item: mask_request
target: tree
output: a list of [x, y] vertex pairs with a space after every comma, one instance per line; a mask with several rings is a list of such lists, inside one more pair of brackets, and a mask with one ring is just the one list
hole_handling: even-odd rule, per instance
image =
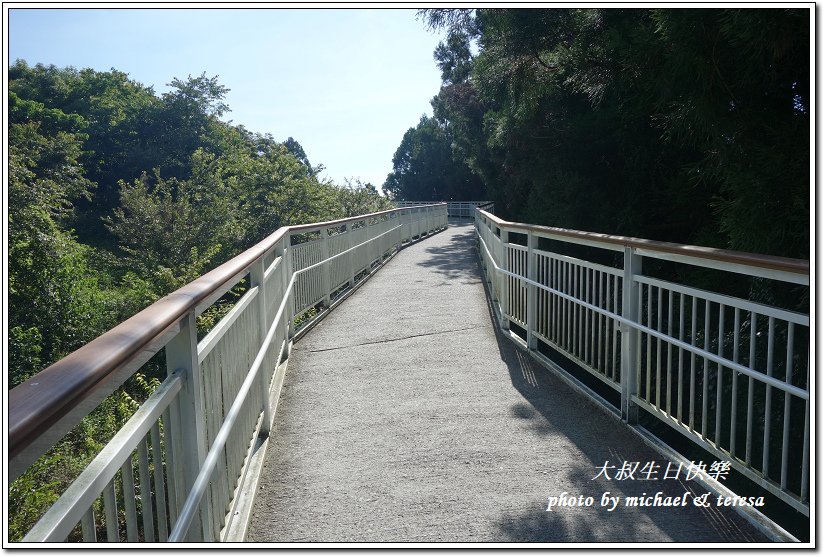
[[[9, 282], [9, 379], [12, 386], [20, 382], [99, 333], [106, 314], [106, 293], [90, 263], [90, 250], [78, 243], [65, 225], [74, 210], [70, 198], [88, 194], [93, 185], [83, 175], [83, 170], [78, 161], [82, 147], [82, 135], [69, 131], [77, 126], [79, 119], [68, 117], [58, 110], [19, 100], [11, 92], [10, 101], [8, 208], [9, 212], [8, 262]], [[47, 128], [52, 135], [47, 137], [40, 132]]]
[[353, 180], [346, 180], [344, 186], [337, 189], [337, 196], [336, 204], [339, 209], [339, 213], [336, 218], [346, 218], [391, 209], [393, 206], [388, 198], [381, 196], [373, 184], [368, 182], [364, 183], [357, 179]]
[[424, 115], [417, 126], [407, 131], [393, 158], [393, 170], [387, 177], [382, 189], [392, 197], [399, 199], [427, 201], [434, 200], [469, 200], [484, 197], [481, 182], [462, 161], [454, 160], [449, 133], [434, 119]]
[[[420, 13], [430, 26], [448, 29], [448, 39], [434, 52], [445, 82], [433, 104], [435, 119], [450, 134], [453, 151], [478, 176], [506, 218], [554, 225], [806, 258], [809, 248], [809, 23], [806, 9], [530, 9], [426, 10]], [[479, 54], [468, 59], [466, 41], [476, 41]]]
[[283, 144], [286, 148], [288, 152], [307, 168], [307, 175], [313, 177], [319, 175], [324, 169], [323, 165], [318, 165], [317, 167], [313, 167], [310, 163], [308, 158], [302, 146], [296, 140], [291, 137], [289, 137]]

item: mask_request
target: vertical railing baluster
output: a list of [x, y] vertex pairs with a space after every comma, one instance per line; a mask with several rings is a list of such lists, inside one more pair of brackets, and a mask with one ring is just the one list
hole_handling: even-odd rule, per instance
[[523, 311], [522, 289], [523, 285], [521, 278], [524, 274], [521, 257], [521, 251], [512, 248], [511, 252], [512, 262], [512, 266], [516, 275], [514, 278], [512, 285], [513, 290], [511, 300], [514, 300], [514, 307], [512, 315], [522, 323], [526, 321]]
[[291, 244], [291, 235], [286, 233], [283, 242], [283, 251], [285, 258], [283, 268], [283, 283], [288, 290], [283, 293], [287, 300], [285, 314], [287, 325], [287, 336], [286, 340], [287, 352], [288, 357], [291, 352], [291, 341], [295, 332], [294, 324], [295, 310], [295, 291], [297, 287], [297, 281], [293, 284], [291, 289], [288, 288], [292, 280], [295, 269], [293, 258], [293, 248]]
[[[535, 308], [535, 334], [540, 335], [544, 334], [542, 329], [543, 315], [543, 295], [545, 291], [539, 287], [535, 287], [535, 296], [534, 300]], [[543, 284], [543, 259], [537, 254], [535, 254], [535, 279], [539, 284]], [[529, 304], [528, 305], [528, 315], [529, 313]]]
[[[581, 310], [581, 306], [573, 301], [572, 307], [574, 312], [574, 318], [572, 334], [573, 334], [573, 355], [580, 359], [581, 359], [580, 349], [581, 343], [581, 321], [580, 316]], [[573, 296], [575, 300], [580, 300], [580, 273], [581, 269], [579, 265], [575, 264], [573, 266]]]
[[[722, 404], [722, 394], [723, 368], [721, 364], [718, 364], [717, 369], [716, 407], [716, 419], [715, 436], [714, 440], [717, 447], [721, 447]], [[718, 352], [719, 356], [723, 357], [723, 344], [725, 321], [725, 305], [720, 303], [719, 310]]]
[[[542, 307], [543, 307], [542, 333], [546, 339], [550, 339], [550, 307], [549, 309], [550, 301], [550, 295], [548, 291], [542, 289], [543, 297]], [[550, 266], [551, 262], [549, 258], [545, 256], [542, 256], [543, 279], [542, 284], [549, 286]]]
[[[228, 353], [232, 338], [236, 333], [234, 327], [227, 331], [220, 344], [209, 356], [211, 365], [202, 366], [201, 371], [203, 378], [203, 389], [207, 403], [204, 408], [206, 424], [206, 447], [210, 447], [223, 420], [225, 398], [230, 395], [233, 386], [229, 381], [230, 370], [234, 365], [233, 355]], [[215, 480], [215, 474], [213, 473], [211, 482], [202, 499], [204, 507], [214, 502]], [[210, 522], [204, 522], [203, 529], [212, 532], [214, 528], [214, 513]], [[220, 476], [216, 481], [220, 482]]]
[[126, 523], [127, 542], [134, 543], [138, 541], [138, 532], [136, 506], [135, 485], [132, 468], [132, 459], [130, 455], [121, 467], [122, 491]]
[[[346, 257], [349, 265], [348, 273], [349, 275], [348, 284], [350, 288], [354, 287], [355, 281], [355, 277], [357, 273], [356, 256], [357, 249], [353, 249], [356, 245], [353, 228], [354, 222], [351, 222], [347, 224], [348, 249], [351, 250]], [[401, 243], [405, 239], [406, 229], [408, 229], [407, 215], [404, 210], [401, 214], [400, 218], [402, 225], [401, 230]]]
[[[613, 378], [619, 375], [621, 371], [619, 360], [618, 343], [618, 336], [619, 328], [618, 324], [615, 320], [611, 320], [612, 332], [612, 366]], [[613, 281], [612, 302], [612, 312], [618, 315], [619, 309], [619, 293], [623, 291], [623, 286], [619, 286], [619, 277], [615, 276]], [[619, 381], [623, 380], [619, 376]]]
[[[737, 423], [737, 400], [738, 378], [739, 372], [732, 370], [731, 403], [731, 416], [730, 439], [730, 454], [736, 457]], [[733, 362], [739, 363], [740, 349], [740, 308], [736, 307], [734, 314], [733, 349]]]
[[[708, 377], [709, 359], [703, 357], [702, 378], [702, 407], [701, 432], [702, 438], [706, 440], [706, 434], [708, 423], [708, 385], [709, 375]], [[710, 301], [706, 299], [705, 306], [704, 339], [704, 350], [709, 352], [710, 344], [710, 320], [711, 308]]]
[[[690, 351], [690, 383], [689, 406], [689, 428], [694, 431], [695, 405], [695, 390], [696, 368], [696, 358], [695, 353]], [[696, 346], [697, 340], [697, 336], [696, 332], [697, 326], [697, 298], [693, 295], [692, 300], [691, 331], [691, 345]]]
[[115, 479], [113, 478], [107, 485], [103, 492], [104, 509], [107, 535], [107, 541], [110, 543], [115, 543], [120, 541], [118, 517], [115, 487]]
[[[548, 333], [548, 338], [553, 342], [557, 344], [557, 320], [558, 316], [557, 305], [557, 296], [553, 293], [549, 293], [549, 313], [550, 323]], [[558, 278], [557, 265], [557, 260], [550, 256], [549, 259], [549, 285], [552, 289], [557, 290], [558, 286], [557, 282]]]
[[[179, 424], [177, 399], [175, 399], [167, 410], [163, 414], [163, 435], [165, 447], [166, 463], [166, 475], [168, 486], [169, 523], [172, 528], [177, 520], [178, 513], [186, 496], [181, 493], [183, 487], [178, 487], [179, 481], [182, 477], [182, 468], [174, 455], [182, 453], [182, 445], [178, 433], [174, 430], [175, 424]], [[174, 421], [170, 416], [175, 415]]]
[[[528, 294], [528, 285], [523, 281], [519, 281], [520, 310], [519, 311], [521, 320], [527, 323], [528, 306], [527, 302]], [[519, 275], [526, 278], [528, 271], [527, 252], [519, 251], [518, 255], [519, 263]]]
[[[636, 360], [640, 352], [638, 344], [640, 340], [640, 336], [636, 328], [628, 325], [622, 325], [621, 333], [621, 383], [622, 419], [631, 425], [637, 423], [638, 417], [638, 409], [632, 398], [637, 393], [637, 378], [638, 366]], [[636, 254], [633, 248], [626, 247], [624, 251], [623, 285], [622, 302], [622, 317], [637, 324], [639, 319], [640, 291], [634, 287], [634, 277], [642, 273], [642, 257]]]
[[[555, 296], [555, 333], [554, 340], [559, 347], [563, 346], [565, 332], [564, 325], [565, 320], [564, 307], [564, 300], [559, 296]], [[559, 291], [563, 292], [564, 268], [564, 263], [559, 259], [555, 259], [555, 288]]]
[[[789, 447], [790, 423], [791, 399], [790, 393], [784, 391], [784, 417], [782, 443], [781, 472], [780, 486], [782, 490], [786, 490], [787, 484], [787, 478]], [[787, 353], [785, 363], [785, 382], [790, 385], [792, 380], [793, 360], [794, 330], [794, 323], [788, 321], [787, 340]]]
[[[677, 401], [677, 416], [678, 422], [683, 424], [683, 383], [684, 361], [684, 350], [679, 345], [678, 352], [678, 378]], [[683, 342], [685, 339], [685, 295], [679, 292], [679, 332], [678, 339]]]
[[160, 431], [159, 424], [155, 423], [151, 429], [151, 436], [152, 456], [154, 468], [154, 480], [158, 530], [158, 540], [166, 543], [168, 535], [168, 529], [166, 505], [166, 489], [164, 483], [164, 475], [162, 451], [160, 437]]
[[[800, 499], [803, 504], [809, 503], [809, 465], [810, 433], [810, 401], [808, 397], [805, 401], [805, 418], [803, 435], [802, 464], [800, 492]], [[810, 384], [809, 379], [810, 371], [809, 350], [808, 348], [807, 361], [807, 369], [806, 390], [810, 392]]]
[[[673, 356], [672, 351], [673, 345], [668, 342], [666, 347], [667, 353], [667, 375], [666, 412], [668, 417], [672, 417], [672, 378]], [[673, 338], [673, 291], [668, 288], [667, 319], [667, 328], [669, 338]]]
[[95, 520], [93, 503], [83, 516], [81, 520], [81, 528], [83, 540], [84, 543], [94, 543], [97, 541]]
[[[502, 317], [502, 328], [509, 331], [509, 316], [511, 315], [510, 306], [510, 286], [511, 281], [509, 276], [501, 273], [501, 297], [500, 302]], [[509, 249], [507, 245], [509, 241], [509, 232], [504, 228], [500, 228], [501, 263], [498, 265], [507, 271], [512, 271], [509, 261]]]
[[[597, 349], [597, 368], [600, 373], [603, 373], [606, 378], [607, 374], [604, 364], [604, 317], [602, 313], [598, 312], [597, 317], [597, 337], [596, 341]], [[596, 301], [597, 307], [604, 309], [605, 307], [603, 292], [604, 272], [599, 272], [597, 276], [597, 294]]]
[[[507, 301], [507, 309], [506, 313], [509, 318], [514, 313], [511, 308], [517, 308], [517, 300], [513, 286], [515, 279], [509, 275], [505, 275], [505, 283], [507, 295], [506, 297]], [[516, 272], [514, 269], [512, 250], [505, 246], [505, 263], [504, 268], [512, 272]]]
[[[762, 471], [763, 476], [767, 479], [769, 470], [769, 446], [771, 433], [772, 387], [768, 384], [766, 385], [765, 406], [764, 433], [763, 438]], [[767, 340], [768, 344], [767, 361], [767, 376], [773, 377], [774, 349], [774, 341], [775, 329], [774, 317], [770, 316], [768, 320], [768, 336]]]
[[145, 542], [155, 542], [152, 493], [149, 470], [148, 450], [145, 436], [138, 445], [138, 454], [140, 489], [140, 494], [144, 539]]
[[[646, 402], [651, 403], [652, 363], [652, 353], [653, 337], [647, 334], [641, 334], [640, 336], [646, 339], [646, 394], [645, 398]], [[646, 323], [647, 328], [653, 329], [652, 317], [653, 313], [653, 301], [652, 292], [653, 288], [650, 284], [646, 286], [647, 294]], [[639, 283], [639, 289], [643, 287]], [[642, 291], [638, 294], [642, 295]]]
[[[660, 400], [661, 398], [661, 373], [662, 351], [661, 346], [662, 346], [660, 336], [656, 341], [656, 407], [660, 412], [661, 408]], [[663, 331], [662, 320], [662, 290], [659, 286], [657, 289], [657, 315], [656, 330]]]
[[[532, 284], [527, 284], [526, 309], [525, 319], [527, 324], [527, 347], [533, 350], [537, 348], [537, 341], [535, 334], [537, 328], [536, 317], [537, 295], [537, 287]], [[527, 232], [526, 273], [527, 278], [532, 281], [537, 281], [537, 266], [535, 250], [537, 247], [537, 237], [532, 234], [532, 232]]]
[[[751, 463], [752, 444], [753, 436], [752, 432], [753, 424], [754, 383], [754, 378], [749, 375], [748, 388], [747, 413], [746, 442], [745, 461], [748, 467]], [[756, 343], [757, 315], [754, 311], [751, 311], [750, 342], [749, 359], [748, 364], [749, 368], [755, 370]]]
[[[568, 351], [572, 352], [572, 315], [573, 313], [570, 300], [565, 298], [564, 312], [565, 318], [565, 341], [564, 348]], [[571, 294], [572, 290], [571, 286], [572, 280], [571, 264], [568, 262], [564, 262], [564, 293]]]
[[[591, 344], [590, 343], [589, 335], [591, 312], [588, 308], [583, 308], [584, 322], [583, 361], [588, 364], [592, 364], [589, 357], [590, 348]], [[590, 269], [583, 267], [582, 269], [584, 277], [583, 296], [583, 301], [591, 303], [589, 296], [589, 277]]]
[[[331, 270], [331, 266], [328, 262], [321, 265], [323, 285], [324, 302], [324, 308], [328, 309], [331, 304], [331, 291], [332, 287]], [[322, 254], [322, 261], [328, 261], [330, 256], [329, 235], [329, 228], [325, 226], [320, 230]], [[380, 253], [378, 258], [380, 263], [383, 251], [379, 249]]]
[[[640, 394], [640, 390], [642, 386], [641, 379], [643, 364], [643, 341], [645, 333], [643, 333], [639, 330], [637, 336], [637, 342], [635, 368], [636, 377], [635, 381], [637, 386], [636, 394]], [[638, 281], [637, 286], [637, 307], [638, 323], [643, 323], [643, 296], [644, 284]]]

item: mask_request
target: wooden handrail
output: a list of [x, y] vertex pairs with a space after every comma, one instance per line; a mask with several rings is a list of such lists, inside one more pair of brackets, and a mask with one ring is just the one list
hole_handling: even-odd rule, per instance
[[288, 228], [283, 227], [256, 245], [190, 283], [158, 300], [148, 307], [17, 386], [9, 392], [9, 457], [13, 458], [39, 436], [40, 432], [63, 417], [114, 370], [125, 364], [161, 333], [195, 308], [198, 304], [234, 277], [248, 268], [267, 251], [282, 239]]
[[809, 276], [809, 261], [785, 257], [755, 254], [745, 252], [681, 244], [574, 230], [506, 221], [480, 209], [479, 210], [483, 215], [498, 226], [528, 232], [542, 233], [626, 247], [639, 248], [652, 251], [680, 255], [768, 269]]
[[340, 226], [352, 222], [356, 222], [379, 216], [385, 214], [399, 211], [420, 208], [428, 208], [441, 205], [446, 205], [445, 201], [438, 203], [433, 203], [429, 205], [421, 205], [390, 209], [373, 213], [351, 217], [330, 221], [300, 225], [295, 225], [288, 227], [291, 233], [319, 228]]
[[393, 209], [331, 221], [301, 225], [282, 227], [254, 246], [188, 284], [156, 301], [151, 305], [9, 391], [9, 459], [15, 457], [92, 393], [113, 372], [130, 361], [155, 339], [238, 275], [245, 272], [288, 234], [315, 228], [330, 227], [371, 218], [396, 211], [405, 211], [416, 207]]

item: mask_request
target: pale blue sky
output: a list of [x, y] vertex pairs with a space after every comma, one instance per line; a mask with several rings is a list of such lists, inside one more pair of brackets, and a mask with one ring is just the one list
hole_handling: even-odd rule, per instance
[[406, 130], [416, 124], [423, 113], [431, 114], [430, 99], [438, 92], [441, 77], [431, 54], [442, 36], [428, 31], [411, 9], [69, 9], [9, 9], [9, 63], [21, 57], [31, 65], [42, 63], [105, 71], [115, 67], [160, 94], [174, 77], [218, 75], [220, 83], [231, 89], [226, 99], [232, 111], [224, 117], [259, 133], [270, 133], [280, 141], [292, 136], [302, 144], [311, 162], [326, 165], [325, 176], [341, 184], [344, 178], [357, 178], [381, 186], [391, 168], [391, 159]]

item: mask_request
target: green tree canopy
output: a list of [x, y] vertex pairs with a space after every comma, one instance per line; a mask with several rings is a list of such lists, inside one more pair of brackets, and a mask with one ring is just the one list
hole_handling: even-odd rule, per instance
[[[447, 29], [447, 38], [434, 53], [443, 74], [443, 87], [433, 102], [435, 118], [450, 134], [453, 153], [473, 170], [505, 217], [532, 222], [805, 258], [809, 251], [809, 12], [802, 9], [602, 9], [533, 9], [425, 10], [420, 13], [428, 25]], [[467, 46], [472, 41], [478, 46], [474, 57]]]
[[481, 181], [474, 175], [463, 161], [454, 159], [449, 131], [435, 119], [424, 115], [416, 127], [407, 131], [393, 158], [393, 171], [388, 175], [382, 190], [397, 199], [426, 201], [435, 200], [469, 200], [484, 197]]

